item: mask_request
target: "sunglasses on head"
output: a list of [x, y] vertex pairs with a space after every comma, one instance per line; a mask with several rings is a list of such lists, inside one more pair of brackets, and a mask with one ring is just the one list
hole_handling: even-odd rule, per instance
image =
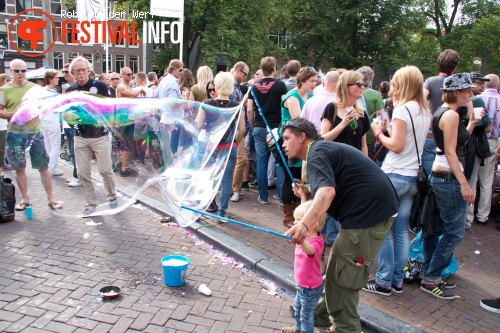
[[360, 88], [366, 87], [364, 86], [366, 85], [362, 82], [356, 82], [352, 83], [349, 83], [348, 86], [351, 86], [356, 85]]
[[19, 72], [23, 73], [27, 72], [27, 69], [14, 69], [12, 70], [16, 73], [21, 73]]
[[314, 68], [310, 67], [307, 67], [306, 70], [306, 72], [310, 72], [314, 71]]
[[287, 121], [285, 124], [285, 130], [288, 127], [295, 128], [293, 129], [297, 129], [302, 132], [303, 132], [303, 129], [301, 127], [290, 121]]

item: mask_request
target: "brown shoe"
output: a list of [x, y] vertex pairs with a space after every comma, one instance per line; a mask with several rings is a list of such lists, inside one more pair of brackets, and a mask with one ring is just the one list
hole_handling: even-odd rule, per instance
[[283, 225], [288, 228], [291, 228], [293, 225], [294, 220], [295, 220], [293, 216], [294, 206], [293, 204], [284, 204], [282, 209], [283, 213]]

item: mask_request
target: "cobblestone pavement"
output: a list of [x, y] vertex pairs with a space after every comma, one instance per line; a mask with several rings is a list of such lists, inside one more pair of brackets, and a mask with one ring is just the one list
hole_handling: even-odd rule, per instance
[[[15, 221], [0, 224], [0, 332], [251, 332], [279, 332], [282, 327], [294, 325], [288, 309], [292, 297], [278, 288], [276, 296], [268, 293], [278, 287], [270, 281], [259, 277], [219, 251], [194, 237], [192, 233], [181, 228], [161, 224], [158, 214], [138, 204], [114, 216], [83, 218], [55, 216], [49, 211], [38, 173], [28, 169], [31, 201], [33, 205], [34, 219], [26, 219], [24, 212], [17, 212]], [[170, 254], [182, 254], [191, 260], [185, 285], [178, 288], [167, 287], [163, 280], [161, 258]], [[57, 198], [62, 200], [63, 207], [76, 209], [83, 206], [80, 189], [66, 187], [65, 178], [70, 176], [69, 169], [63, 169], [66, 176], [54, 178], [54, 191]], [[122, 294], [116, 299], [105, 301], [99, 297], [99, 288], [113, 284], [122, 288]], [[196, 290], [204, 282], [212, 291], [212, 296], [205, 296]], [[6, 177], [14, 177], [13, 172], [5, 172]]]
[[[43, 199], [33, 200], [35, 219], [26, 221], [23, 213], [18, 214], [15, 222], [0, 224], [0, 245], [2, 249], [0, 260], [5, 268], [0, 274], [0, 331], [23, 331], [17, 327], [25, 326], [26, 332], [61, 331], [66, 330], [48, 328], [49, 325], [68, 325], [68, 332], [100, 330], [126, 331], [193, 332], [277, 332], [281, 327], [294, 324], [287, 309], [292, 300], [291, 295], [278, 287], [278, 296], [271, 296], [261, 289], [268, 289], [271, 282], [256, 276], [253, 272], [227, 264], [216, 258], [219, 252], [199, 241], [183, 229], [167, 227], [159, 223], [158, 215], [151, 211], [132, 207], [114, 216], [91, 218], [102, 225], [87, 226], [88, 219], [61, 219], [50, 214]], [[403, 293], [388, 297], [361, 292], [360, 302], [384, 314], [427, 332], [498, 332], [498, 316], [479, 307], [479, 299], [500, 297], [498, 278], [500, 263], [500, 233], [494, 229], [494, 221], [484, 226], [473, 225], [455, 252], [460, 268], [451, 278], [458, 286], [452, 291], [462, 297], [452, 301], [439, 300], [420, 291], [416, 285], [405, 285]], [[201, 217], [202, 222], [246, 244], [288, 267], [293, 267], [293, 246], [285, 239], [230, 223], [221, 223], [211, 218]], [[285, 233], [286, 229], [281, 223], [281, 209], [272, 197], [276, 190], [271, 191], [270, 204], [264, 205], [257, 202], [257, 188], [250, 188], [237, 203], [230, 202], [227, 213], [230, 218]], [[171, 253], [178, 253], [191, 257], [190, 272], [185, 286], [180, 288], [167, 288], [162, 281], [160, 258]], [[54, 179], [57, 197], [62, 199], [64, 207], [72, 205], [82, 206], [79, 188], [67, 188], [63, 179], [70, 176], [70, 169], [62, 169], [66, 175]], [[100, 286], [115, 284], [123, 288], [123, 296], [101, 304], [97, 292]], [[32, 176], [30, 172], [32, 198], [45, 198], [37, 175]], [[202, 283], [207, 284], [215, 293], [209, 298], [198, 293], [196, 288]], [[150, 197], [161, 199], [159, 192], [151, 188], [146, 191]], [[127, 185], [127, 179], [117, 177], [117, 182]], [[372, 268], [372, 276], [376, 270], [376, 263]], [[28, 228], [29, 224], [38, 226]]]

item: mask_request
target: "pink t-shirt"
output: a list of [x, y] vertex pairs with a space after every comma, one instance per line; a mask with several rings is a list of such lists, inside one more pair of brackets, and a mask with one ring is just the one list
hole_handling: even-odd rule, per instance
[[321, 257], [324, 246], [324, 241], [320, 233], [318, 236], [305, 239], [315, 248], [315, 253], [310, 256], [303, 252], [301, 245], [296, 245], [295, 250], [294, 275], [295, 280], [298, 285], [305, 288], [318, 288], [323, 282], [320, 264]]
[[300, 118], [306, 119], [312, 122], [315, 126], [319, 133], [321, 126], [321, 117], [327, 105], [335, 100], [336, 94], [334, 93], [324, 93], [316, 95], [308, 100], [305, 104], [301, 112]]

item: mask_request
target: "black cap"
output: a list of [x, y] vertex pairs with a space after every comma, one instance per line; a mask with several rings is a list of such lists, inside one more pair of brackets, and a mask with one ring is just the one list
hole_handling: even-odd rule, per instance
[[490, 81], [490, 79], [484, 77], [480, 72], [476, 71], [470, 73], [470, 76], [472, 80], [476, 79], [480, 79], [484, 81]]

